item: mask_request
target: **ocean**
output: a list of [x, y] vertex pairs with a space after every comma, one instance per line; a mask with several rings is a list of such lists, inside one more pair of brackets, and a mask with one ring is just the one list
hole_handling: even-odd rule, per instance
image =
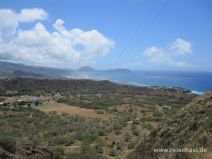
[[75, 72], [68, 76], [70, 78], [85, 79], [106, 80], [112, 80], [110, 81], [126, 84], [141, 86], [154, 86], [173, 87], [179, 87], [188, 89], [197, 94], [201, 94], [209, 90], [212, 90], [212, 72], [170, 72], [148, 71], [143, 71], [121, 72], [102, 72], [99, 71], [95, 72]]

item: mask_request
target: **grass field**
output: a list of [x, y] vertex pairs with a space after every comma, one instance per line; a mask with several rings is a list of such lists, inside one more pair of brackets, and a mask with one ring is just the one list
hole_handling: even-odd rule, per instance
[[67, 113], [71, 115], [78, 115], [84, 117], [93, 118], [97, 118], [105, 120], [108, 120], [114, 117], [112, 116], [114, 115], [104, 112], [104, 114], [98, 114], [95, 110], [83, 108], [67, 105], [65, 104], [52, 102], [38, 107], [36, 108], [42, 111], [47, 113], [52, 112], [57, 112], [59, 114]]

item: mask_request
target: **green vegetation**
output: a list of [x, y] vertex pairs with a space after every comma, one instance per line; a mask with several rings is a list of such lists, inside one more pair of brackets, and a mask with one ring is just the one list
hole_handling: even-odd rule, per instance
[[110, 152], [110, 156], [115, 157], [117, 154], [117, 150], [114, 148], [112, 148]]
[[53, 149], [53, 154], [54, 152], [55, 159], [63, 159], [64, 155], [64, 147], [62, 146], [55, 146]]
[[128, 149], [132, 149], [136, 146], [136, 142], [134, 141], [132, 141], [128, 143]]
[[6, 135], [1, 133], [0, 136], [0, 146], [7, 151], [14, 154], [16, 150], [16, 140], [10, 135]]
[[[53, 153], [55, 159], [91, 159], [122, 158], [126, 150], [134, 151], [137, 147], [139, 140], [149, 133], [153, 136], [160, 137], [162, 144], [168, 144], [166, 137], [171, 138], [174, 133], [164, 133], [158, 134], [155, 128], [162, 122], [167, 120], [194, 97], [184, 92], [162, 88], [157, 89], [132, 87], [115, 84], [107, 81], [75, 80], [64, 80], [20, 79], [7, 80], [8, 84], [2, 83], [3, 87], [0, 87], [0, 100], [2, 103], [6, 99], [14, 96], [18, 99], [20, 95], [32, 95], [37, 97], [44, 96], [50, 99], [48, 102], [63, 105], [68, 104], [60, 113], [59, 108], [47, 113], [42, 112], [36, 108], [37, 105], [30, 107], [26, 107], [21, 104], [15, 104], [5, 103], [0, 106], [0, 148], [14, 155], [18, 150], [16, 145], [31, 145], [39, 147], [44, 147]], [[200, 123], [195, 121], [186, 128], [193, 133], [197, 131], [196, 135], [200, 144], [209, 145], [207, 136], [202, 135], [205, 130], [211, 131], [210, 127], [212, 119], [209, 117]], [[66, 112], [68, 106], [87, 108], [82, 110], [95, 113], [96, 117], [91, 116], [87, 117], [78, 115], [73, 115], [72, 112]]]
[[[132, 135], [137, 136], [139, 135], [139, 131], [136, 125], [138, 124], [134, 123], [135, 128], [132, 133], [128, 132], [122, 135], [123, 128], [127, 126], [127, 122], [135, 119], [134, 111], [124, 111], [122, 112], [118, 111], [114, 112], [116, 115], [116, 119], [108, 121], [106, 120], [91, 119], [82, 117], [75, 115], [70, 115], [67, 113], [63, 113], [60, 115], [55, 111], [47, 114], [38, 110], [31, 108], [20, 107], [15, 107], [11, 109], [10, 106], [5, 106], [0, 108], [0, 125], [1, 123], [0, 132], [1, 137], [0, 139], [0, 143], [2, 143], [2, 148], [10, 152], [15, 152], [15, 142], [19, 145], [26, 145], [24, 144], [43, 146], [48, 146], [52, 150], [55, 157], [59, 159], [64, 157], [73, 158], [81, 158], [79, 159], [96, 157], [97, 158], [106, 153], [112, 156], [116, 156], [122, 151], [121, 147], [125, 145], [119, 145], [118, 143], [108, 150], [106, 146], [106, 141], [101, 139], [112, 133], [122, 137], [120, 138], [125, 138], [126, 142], [130, 142]], [[73, 146], [80, 146], [84, 153], [79, 155], [79, 154], [74, 157], [64, 152], [67, 146]], [[4, 134], [10, 134], [10, 136], [4, 136]], [[124, 146], [127, 147], [128, 143]]]
[[[52, 146], [56, 148], [54, 149], [58, 157], [62, 155], [61, 151], [62, 147], [56, 147], [59, 145], [68, 146], [73, 144], [77, 141], [82, 141], [80, 142], [90, 144], [98, 138], [98, 136], [102, 136], [107, 133], [111, 132], [111, 125], [106, 121], [101, 121], [93, 119], [87, 119], [77, 116], [60, 116], [53, 113], [49, 114], [46, 114], [37, 110], [28, 108], [16, 108], [12, 109], [6, 108], [0, 108], [0, 114], [1, 112], [0, 121], [0, 145], [6, 150], [10, 152], [15, 152], [14, 144], [15, 146], [15, 141], [19, 144], [31, 144]], [[97, 142], [97, 150], [100, 154], [99, 142]], [[10, 136], [6, 136], [3, 134], [10, 134]]]
[[[171, 158], [169, 159], [184, 158], [190, 159], [197, 158], [209, 158], [211, 152], [212, 144], [211, 140], [212, 128], [212, 93], [211, 91], [201, 96], [197, 97], [191, 102], [182, 108], [173, 115], [167, 119], [154, 130], [152, 127], [147, 121], [148, 118], [141, 118], [143, 123], [143, 127], [148, 128], [151, 132], [147, 137], [142, 140], [134, 152], [130, 155], [133, 159], [148, 158], [150, 155], [154, 158], [158, 158], [158, 154], [151, 150], [157, 148], [163, 148], [167, 149], [175, 147], [184, 149], [185, 147], [190, 149], [195, 148], [199, 148], [203, 147], [208, 149], [208, 153], [174, 153], [170, 154], [164, 153], [160, 153], [160, 158]], [[154, 112], [154, 116], [165, 116], [161, 114], [155, 114]]]
[[[71, 96], [64, 96], [59, 98], [58, 101], [60, 103], [65, 103], [71, 105], [87, 108], [92, 109], [104, 109], [108, 107], [110, 107], [116, 105], [122, 104], [124, 102], [119, 98], [104, 98], [98, 99], [94, 98], [93, 100], [92, 96], [89, 96], [89, 95], [85, 98], [84, 96], [84, 99], [75, 97], [72, 96], [74, 95], [69, 95]], [[100, 113], [102, 113], [101, 111]]]

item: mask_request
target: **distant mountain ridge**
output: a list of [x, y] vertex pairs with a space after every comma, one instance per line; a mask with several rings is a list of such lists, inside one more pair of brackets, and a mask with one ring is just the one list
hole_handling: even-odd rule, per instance
[[0, 77], [16, 77], [23, 76], [34, 77], [38, 77], [61, 76], [65, 74], [69, 73], [73, 70], [63, 69], [47, 67], [37, 66], [27, 65], [16, 63], [1, 61], [0, 62]]
[[93, 68], [89, 66], [85, 66], [81, 67], [78, 69], [68, 69], [56, 68], [40, 66], [27, 65], [18, 63], [14, 63], [10, 62], [0, 61], [0, 76], [1, 78], [10, 77], [51, 77], [65, 77], [65, 76], [70, 74], [73, 72], [113, 72], [117, 73], [122, 72], [131, 72], [131, 70], [127, 69], [121, 69], [123, 68], [104, 70], [98, 70]]

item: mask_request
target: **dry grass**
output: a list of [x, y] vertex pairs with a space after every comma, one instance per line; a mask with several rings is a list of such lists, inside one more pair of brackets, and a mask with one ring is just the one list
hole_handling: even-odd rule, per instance
[[107, 113], [101, 114], [97, 114], [97, 112], [95, 110], [83, 108], [78, 107], [74, 106], [72, 106], [60, 103], [48, 103], [48, 104], [38, 107], [38, 109], [47, 113], [52, 112], [54, 111], [58, 113], [58, 114], [67, 113], [71, 115], [78, 115], [83, 117], [92, 118], [97, 118], [101, 119], [108, 120], [114, 117], [113, 116], [113, 115]]
[[114, 107], [120, 112], [129, 111], [130, 109], [134, 110], [132, 111], [135, 112], [137, 117], [140, 117], [142, 115], [141, 111], [145, 108], [135, 105], [131, 105], [130, 107], [130, 104], [121, 104], [123, 105], [118, 105]]
[[63, 153], [68, 154], [78, 154], [82, 153], [82, 150], [81, 145], [73, 145], [69, 146], [66, 146], [65, 148], [65, 152]]

